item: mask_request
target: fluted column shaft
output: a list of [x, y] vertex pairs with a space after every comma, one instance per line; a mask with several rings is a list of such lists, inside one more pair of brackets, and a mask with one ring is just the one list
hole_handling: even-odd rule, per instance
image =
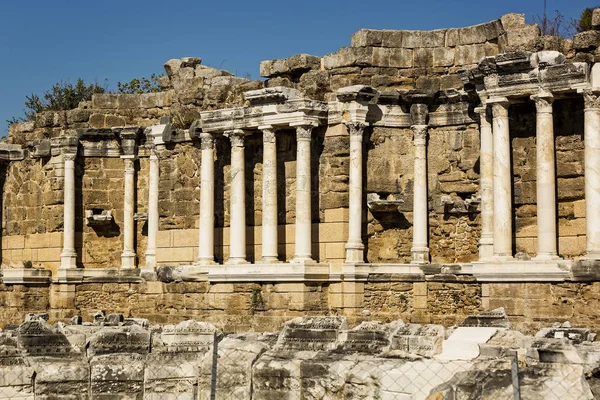
[[493, 196], [493, 173], [494, 169], [493, 162], [493, 140], [490, 110], [486, 105], [475, 110], [480, 114], [480, 186], [481, 208], [481, 237], [479, 243], [479, 256], [480, 260], [485, 260], [493, 257], [493, 235], [494, 237], [493, 228], [494, 203]]
[[214, 263], [214, 165], [214, 138], [212, 134], [204, 132], [200, 134], [201, 142], [201, 177], [200, 175], [201, 184], [199, 222], [199, 235], [198, 264], [210, 264]]
[[61, 269], [70, 268], [76, 268], [76, 262], [77, 254], [75, 248], [75, 162], [76, 154], [63, 154], [64, 164], [64, 195], [63, 228], [63, 249], [61, 253]]
[[128, 155], [126, 156], [122, 156], [124, 163], [124, 197], [123, 220], [123, 252], [121, 256], [122, 262], [122, 268], [135, 268], [134, 231], [134, 222], [135, 178], [134, 155]]
[[273, 127], [269, 126], [260, 128], [263, 133], [263, 164], [262, 205], [262, 252], [261, 263], [271, 263], [278, 262], [278, 228], [277, 219], [277, 162], [276, 135]]
[[512, 257], [512, 188], [510, 138], [508, 111], [509, 103], [506, 98], [488, 99], [488, 104], [492, 103], [493, 123], [492, 121], [493, 137], [493, 164], [494, 168], [493, 177], [494, 211], [493, 225], [494, 233], [494, 257], [507, 258]]
[[312, 217], [311, 216], [311, 134], [313, 127], [308, 125], [296, 126], [297, 147], [296, 172], [296, 212], [295, 235], [295, 254], [294, 261], [299, 262], [308, 261], [312, 260], [312, 254], [311, 247], [312, 243], [311, 232]]
[[247, 263], [246, 256], [246, 220], [245, 181], [245, 170], [244, 141], [246, 134], [243, 130], [233, 130], [225, 132], [225, 136], [229, 137], [231, 144], [231, 176], [230, 199], [230, 255], [227, 264], [240, 264]]
[[158, 211], [159, 171], [159, 159], [154, 145], [151, 149], [151, 154], [149, 158], [148, 211], [147, 224], [148, 228], [147, 245], [147, 249], [145, 254], [146, 262], [146, 267], [151, 268], [156, 267], [156, 248], [158, 228], [158, 223], [159, 215]]
[[586, 227], [586, 257], [596, 259], [600, 259], [600, 96], [595, 92], [584, 92], [584, 98], [585, 102], [584, 119], [585, 173]]
[[557, 258], [557, 236], [556, 213], [556, 187], [555, 154], [552, 102], [553, 98], [551, 93], [543, 92], [530, 97], [536, 104], [536, 167], [537, 179], [536, 183], [537, 201], [538, 246], [536, 259], [550, 259]]
[[347, 123], [350, 135], [350, 154], [349, 177], [349, 223], [348, 240], [345, 246], [346, 252], [346, 263], [359, 263], [364, 262], [364, 245], [362, 241], [362, 224], [363, 184], [363, 136], [366, 125], [365, 123]]
[[414, 163], [414, 182], [413, 193], [414, 197], [413, 206], [413, 244], [411, 249], [412, 257], [412, 263], [429, 263], [428, 231], [428, 200], [427, 177], [427, 151], [426, 146], [428, 129], [427, 125], [414, 125], [410, 128], [413, 129], [415, 150]]

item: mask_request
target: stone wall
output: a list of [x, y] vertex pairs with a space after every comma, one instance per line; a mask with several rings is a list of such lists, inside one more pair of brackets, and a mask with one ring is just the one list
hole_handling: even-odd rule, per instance
[[3, 378], [0, 382], [0, 395], [7, 398], [59, 397], [74, 396], [83, 399], [103, 397], [211, 399], [237, 398], [241, 400], [279, 398], [411, 398], [415, 399], [452, 398], [457, 393], [488, 400], [512, 396], [515, 384], [519, 383], [519, 392], [524, 398], [534, 397], [572, 399], [594, 399], [600, 387], [597, 376], [599, 348], [590, 329], [572, 327], [566, 324], [541, 329], [532, 337], [513, 331], [501, 308], [487, 313], [467, 316], [453, 331], [437, 325], [406, 324], [400, 320], [365, 323], [351, 329], [343, 317], [312, 316], [289, 319], [279, 332], [267, 334], [245, 332], [241, 334], [222, 333], [212, 324], [189, 319], [175, 325], [151, 325], [144, 318], [125, 318], [120, 314], [95, 313], [93, 322], [82, 322], [76, 318], [69, 322], [49, 325], [46, 314], [29, 314], [24, 323], [0, 331], [1, 355]]

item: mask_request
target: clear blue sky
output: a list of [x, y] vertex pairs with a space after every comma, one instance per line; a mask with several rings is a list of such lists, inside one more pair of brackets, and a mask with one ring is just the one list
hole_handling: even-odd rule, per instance
[[[529, 23], [534, 15], [543, 13], [543, 0], [415, 0], [343, 0], [302, 0], [298, 1], [178, 0], [174, 1], [138, 0], [69, 1], [65, 0], [3, 0], [0, 14], [0, 137], [6, 133], [6, 119], [21, 115], [26, 94], [42, 93], [60, 80], [75, 82], [79, 76], [87, 81], [108, 79], [109, 86], [114, 89], [117, 82], [163, 72], [162, 64], [169, 59], [190, 56], [202, 57], [204, 65], [223, 68], [240, 75], [250, 74], [254, 79], [259, 77], [259, 61], [268, 59], [283, 58], [302, 52], [320, 56], [349, 45], [351, 34], [361, 28], [390, 29], [429, 29], [466, 26], [489, 21], [509, 12], [525, 13]], [[547, 0], [548, 15], [559, 9], [567, 18], [577, 17], [584, 8], [599, 4], [600, 0]]]

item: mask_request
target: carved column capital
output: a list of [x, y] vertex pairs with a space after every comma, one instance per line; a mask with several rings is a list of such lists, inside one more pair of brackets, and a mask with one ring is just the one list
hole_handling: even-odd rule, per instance
[[349, 132], [351, 141], [362, 141], [365, 128], [369, 125], [368, 124], [363, 122], [356, 122], [344, 121], [343, 123], [347, 128]]
[[479, 115], [480, 121], [480, 125], [485, 126], [489, 126], [491, 123], [492, 116], [491, 115], [491, 108], [485, 104], [483, 105], [475, 108], [474, 111]]
[[233, 129], [235, 130], [224, 131], [224, 136], [228, 137], [230, 140], [232, 147], [244, 147], [244, 140], [246, 135], [247, 137], [247, 132], [241, 129]]
[[76, 158], [76, 153], [63, 153], [63, 157], [64, 161], [74, 161]]
[[410, 127], [413, 132], [413, 140], [415, 145], [422, 145], [422, 146], [426, 145], [427, 138], [428, 132], [428, 125], [414, 125]]
[[590, 90], [584, 90], [583, 93], [585, 108], [586, 109], [600, 109], [600, 93]]
[[296, 130], [296, 137], [298, 141], [310, 141], [311, 137], [312, 131], [314, 127], [313, 125], [298, 125], [300, 126], [295, 126]]
[[492, 113], [494, 118], [503, 117], [508, 117], [508, 111], [510, 104], [509, 100], [503, 96], [499, 98], [492, 98], [488, 99], [487, 104], [491, 105]]
[[552, 113], [552, 106], [554, 98], [551, 92], [543, 91], [538, 94], [530, 96], [531, 100], [535, 102], [537, 113]]
[[268, 143], [276, 143], [276, 139], [275, 136], [277, 129], [270, 125], [266, 125], [268, 126], [259, 126], [259, 130], [261, 130], [263, 134], [263, 142]]
[[214, 148], [215, 141], [214, 137], [211, 133], [205, 132], [201, 132], [199, 136], [201, 140], [201, 150], [209, 150]]

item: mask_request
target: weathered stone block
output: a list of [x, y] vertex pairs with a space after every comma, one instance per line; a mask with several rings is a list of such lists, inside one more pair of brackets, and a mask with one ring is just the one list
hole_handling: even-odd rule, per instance
[[478, 25], [474, 26], [468, 27], [458, 29], [459, 38], [457, 43], [460, 45], [481, 44], [486, 42], [487, 38], [487, 34], [486, 29], [484, 25]]
[[369, 47], [361, 47], [357, 48], [349, 47], [345, 47], [338, 50], [337, 52], [328, 54], [324, 56], [324, 63], [325, 69], [331, 69], [352, 66], [366, 66], [371, 65], [372, 62], [373, 48]]
[[433, 67], [441, 67], [452, 66], [454, 63], [454, 49], [446, 47], [439, 47], [433, 49]]
[[382, 38], [384, 34], [384, 31], [379, 30], [361, 29], [353, 34], [351, 37], [351, 47], [369, 47], [371, 46], [376, 47], [382, 45]]
[[525, 25], [525, 14], [510, 13], [500, 17], [500, 20], [504, 29], [519, 28]]
[[118, 106], [118, 95], [114, 94], [97, 93], [92, 96], [92, 108], [97, 109], [116, 109]]
[[510, 29], [506, 31], [507, 43], [508, 46], [513, 49], [529, 48], [540, 35], [541, 34], [539, 26], [536, 23], [531, 25], [526, 25], [521, 28], [514, 29]]
[[587, 31], [579, 33], [574, 36], [573, 44], [573, 48], [580, 50], [589, 50], [594, 49], [600, 46], [600, 31], [594, 31]]

